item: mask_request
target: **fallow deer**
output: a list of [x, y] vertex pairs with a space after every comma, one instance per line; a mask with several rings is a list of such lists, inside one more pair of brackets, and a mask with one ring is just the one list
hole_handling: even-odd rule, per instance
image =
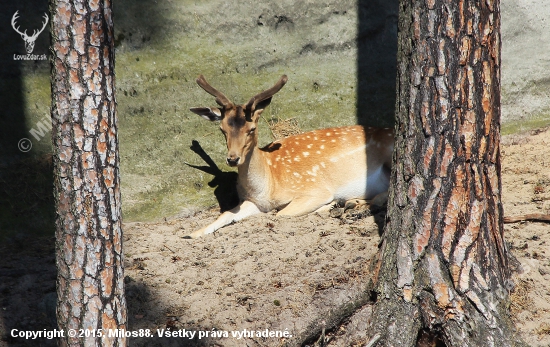
[[226, 139], [228, 151], [227, 164], [238, 169], [238, 191], [240, 202], [238, 206], [221, 214], [218, 219], [209, 225], [190, 234], [187, 238], [196, 238], [213, 232], [227, 225], [255, 214], [278, 210], [278, 216], [296, 216], [327, 209], [333, 201], [357, 199], [371, 199], [380, 194], [385, 193], [388, 189], [394, 139], [393, 129], [370, 128], [357, 125], [316, 130], [277, 140], [262, 148], [258, 148], [258, 123], [261, 114], [270, 103], [273, 95], [281, 89], [288, 80], [284, 74], [274, 86], [254, 96], [246, 104], [236, 105], [222, 93], [214, 88], [200, 75], [196, 81], [200, 87], [213, 96], [220, 107], [197, 107], [189, 110], [210, 121], [221, 121], [220, 128]]

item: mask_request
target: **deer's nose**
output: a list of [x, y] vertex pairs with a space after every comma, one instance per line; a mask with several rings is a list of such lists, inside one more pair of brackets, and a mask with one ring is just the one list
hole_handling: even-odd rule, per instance
[[233, 167], [237, 166], [240, 160], [240, 157], [227, 157], [227, 159], [226, 159], [229, 166]]

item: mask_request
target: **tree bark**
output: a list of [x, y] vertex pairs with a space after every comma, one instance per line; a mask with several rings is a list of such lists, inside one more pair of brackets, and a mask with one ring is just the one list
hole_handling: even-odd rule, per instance
[[113, 26], [111, 4], [108, 0], [71, 1], [67, 0], [52, 0], [50, 5], [52, 22], [52, 135], [54, 147], [54, 192], [56, 203], [56, 260], [58, 269], [57, 288], [58, 297], [57, 314], [59, 328], [65, 332], [65, 337], [60, 340], [60, 346], [126, 346], [126, 338], [110, 337], [107, 329], [126, 329], [126, 304], [124, 295], [119, 166], [115, 88]]
[[387, 221], [374, 281], [377, 297], [369, 333], [373, 337], [379, 334], [378, 346], [444, 345], [449, 346], [516, 346], [521, 344], [509, 316], [509, 292], [512, 288], [508, 266], [508, 252], [503, 237], [500, 162], [500, 13], [498, 0], [402, 0], [400, 4], [398, 46], [398, 68], [396, 124], [397, 134], [389, 196]]

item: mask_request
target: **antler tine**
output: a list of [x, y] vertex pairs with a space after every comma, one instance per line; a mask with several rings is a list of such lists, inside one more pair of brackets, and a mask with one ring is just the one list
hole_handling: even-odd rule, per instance
[[41, 17], [45, 19], [45, 20], [42, 24], [42, 29], [39, 30], [35, 29], [33, 30], [31, 38], [36, 38], [46, 29], [46, 25], [48, 25], [48, 21], [50, 18], [47, 13], [44, 13], [44, 17]]
[[49, 19], [49, 15], [48, 17], [47, 13], [44, 13], [44, 17], [43, 15], [44, 20], [42, 29], [39, 31], [41, 32], [43, 31], [48, 23]]
[[287, 75], [282, 75], [278, 82], [272, 87], [258, 94], [251, 98], [249, 102], [247, 103], [246, 108], [250, 110], [254, 110], [256, 106], [259, 102], [263, 101], [271, 97], [279, 91], [286, 83], [288, 79]]
[[216, 97], [216, 103], [221, 106], [226, 107], [232, 105], [232, 102], [222, 93], [211, 86], [206, 80], [202, 74], [197, 78], [196, 83], [208, 93]]
[[45, 13], [43, 17], [46, 20], [43, 22], [43, 26], [40, 30], [36, 30], [36, 28], [33, 32], [33, 35], [30, 37], [34, 38], [38, 37], [39, 34], [43, 32], [48, 22], [49, 18], [47, 14]]
[[14, 30], [21, 35], [25, 35], [26, 37], [26, 29], [24, 33], [23, 33], [18, 29], [21, 27], [17, 26], [16, 28], [16, 22], [19, 17], [18, 10], [14, 13], [11, 23]]

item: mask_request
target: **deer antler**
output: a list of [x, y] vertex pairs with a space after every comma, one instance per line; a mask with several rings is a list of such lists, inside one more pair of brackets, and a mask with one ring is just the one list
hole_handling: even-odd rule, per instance
[[252, 97], [246, 106], [246, 109], [250, 110], [254, 110], [255, 109], [257, 104], [271, 97], [281, 89], [286, 83], [288, 79], [287, 75], [282, 75], [278, 82], [272, 87]]
[[37, 32], [36, 28], [33, 32], [32, 36], [28, 36], [26, 33], [27, 29], [23, 32], [19, 31], [19, 26], [16, 27], [16, 22], [19, 17], [18, 13], [18, 9], [13, 16], [12, 19], [11, 23], [14, 30], [22, 36], [26, 41], [36, 39], [36, 38], [45, 28], [48, 22], [49, 18], [47, 14], [45, 13], [43, 19], [44, 17], [43, 27], [39, 30]]
[[217, 90], [208, 83], [202, 74], [197, 78], [196, 83], [208, 93], [216, 97], [216, 103], [221, 106], [227, 108], [233, 105], [233, 104], [224, 94]]
[[14, 14], [12, 18], [11, 24], [12, 24], [13, 29], [23, 37], [28, 37], [25, 29], [25, 32], [23, 32], [19, 31], [19, 27], [20, 26], [16, 27], [16, 20], [19, 18], [18, 13], [18, 9]]
[[45, 12], [43, 17], [45, 21], [43, 23], [43, 27], [37, 32], [36, 33], [36, 28], [33, 32], [33, 34], [31, 38], [34, 39], [44, 30], [48, 22], [49, 18], [47, 14]]

